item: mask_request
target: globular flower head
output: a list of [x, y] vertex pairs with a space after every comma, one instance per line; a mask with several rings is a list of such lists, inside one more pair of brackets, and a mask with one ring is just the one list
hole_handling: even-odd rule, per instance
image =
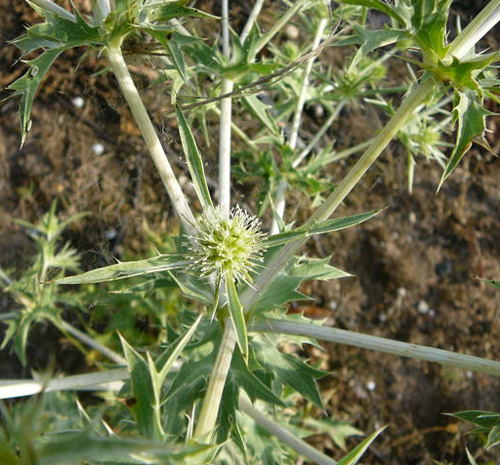
[[263, 240], [264, 235], [261, 231], [259, 219], [250, 215], [237, 206], [229, 212], [225, 212], [219, 207], [208, 207], [198, 218], [194, 230], [189, 237], [190, 241], [189, 248], [191, 257], [201, 276], [206, 277], [214, 273], [220, 279], [229, 274], [238, 281], [243, 281], [251, 284], [252, 280], [250, 274], [262, 260]]

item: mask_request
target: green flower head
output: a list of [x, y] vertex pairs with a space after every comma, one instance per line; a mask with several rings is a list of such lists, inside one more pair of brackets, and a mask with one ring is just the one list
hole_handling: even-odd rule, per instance
[[216, 275], [219, 280], [229, 274], [238, 281], [243, 281], [251, 285], [252, 279], [250, 275], [262, 260], [263, 240], [264, 235], [260, 229], [260, 223], [257, 217], [251, 216], [236, 205], [229, 213], [224, 211], [219, 207], [209, 207], [199, 216], [193, 233], [189, 236], [190, 242], [189, 246], [190, 256], [202, 277], [206, 277], [212, 274]]

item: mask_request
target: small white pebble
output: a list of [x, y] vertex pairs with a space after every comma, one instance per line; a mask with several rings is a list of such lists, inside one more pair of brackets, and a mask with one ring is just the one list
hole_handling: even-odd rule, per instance
[[325, 112], [323, 106], [318, 104], [314, 106], [314, 114], [317, 119], [319, 119], [323, 117]]
[[97, 155], [102, 155], [104, 152], [105, 148], [103, 144], [99, 143], [94, 143], [91, 147], [92, 151]]
[[468, 370], [465, 372], [466, 378], [471, 379], [473, 376], [473, 372], [469, 370]]
[[376, 387], [376, 383], [372, 380], [371, 380], [366, 383], [366, 388], [370, 391], [374, 391]]
[[430, 317], [434, 317], [435, 316], [435, 312], [434, 309], [430, 308], [428, 313]]
[[420, 300], [417, 306], [417, 311], [422, 314], [425, 314], [429, 312], [430, 308], [428, 304], [428, 303], [423, 300]]
[[75, 107], [79, 109], [83, 108], [84, 104], [85, 106], [85, 100], [81, 97], [79, 96], [72, 98], [71, 102], [73, 105]]
[[409, 217], [409, 222], [413, 224], [416, 223], [416, 214], [414, 212], [410, 212]]
[[400, 287], [399, 289], [398, 287], [397, 293], [399, 297], [405, 297], [407, 293], [406, 289], [404, 287]]
[[298, 39], [299, 35], [299, 31], [297, 27], [291, 24], [290, 24], [286, 26], [285, 31], [287, 38], [293, 40]]
[[332, 310], [336, 310], [338, 307], [338, 303], [335, 301], [330, 301], [328, 304], [328, 308]]
[[117, 237], [117, 233], [116, 229], [111, 229], [106, 231], [105, 230], [105, 235], [106, 239], [111, 240], [112, 240]]
[[379, 315], [379, 320], [380, 322], [384, 322], [387, 321], [387, 315], [382, 313], [382, 314]]

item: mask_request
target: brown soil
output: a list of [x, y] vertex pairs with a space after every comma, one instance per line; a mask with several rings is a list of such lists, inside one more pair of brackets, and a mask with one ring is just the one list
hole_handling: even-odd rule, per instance
[[[300, 307], [312, 316], [326, 317], [337, 327], [500, 360], [499, 293], [476, 278], [500, 276], [500, 185], [500, 164], [494, 155], [475, 147], [437, 196], [435, 192], [439, 177], [439, 167], [419, 162], [413, 195], [407, 194], [403, 151], [395, 143], [352, 193], [338, 214], [343, 215], [389, 206], [380, 216], [362, 226], [311, 243], [311, 252], [323, 257], [334, 253], [333, 263], [357, 276], [339, 281], [309, 284], [306, 290], [316, 297], [314, 304]], [[146, 240], [144, 222], [157, 231], [174, 230], [177, 226], [166, 195], [113, 78], [102, 72], [103, 64], [94, 53], [83, 57], [79, 49], [64, 54], [56, 63], [41, 90], [33, 108], [33, 128], [22, 151], [19, 147], [17, 102], [9, 99], [0, 106], [0, 266], [22, 269], [33, 246], [12, 219], [37, 220], [56, 198], [63, 216], [84, 211], [92, 213], [69, 230], [67, 237], [83, 254], [86, 269], [107, 263], [124, 250], [142, 251]], [[468, 463], [464, 455], [465, 445], [479, 454], [478, 463], [500, 463], [500, 452], [482, 453], [478, 441], [463, 434], [468, 428], [441, 413], [469, 409], [500, 410], [500, 381], [492, 377], [408, 360], [329, 343], [324, 354], [313, 351], [309, 354], [320, 359], [331, 374], [320, 382], [329, 414], [369, 432], [385, 424], [389, 427], [362, 461], [366, 465], [430, 465], [435, 460], [461, 465]], [[132, 69], [179, 174], [187, 171], [180, 154], [178, 135], [172, 119], [162, 119], [159, 111], [169, 96], [147, 89], [151, 77], [139, 63]], [[341, 116], [342, 125], [331, 130], [340, 147], [361, 142], [372, 129], [361, 109], [350, 109]], [[23, 25], [37, 19], [19, 1], [0, 0], [2, 40], [10, 40], [22, 33]], [[23, 72], [23, 64], [11, 65], [18, 54], [13, 46], [5, 45], [0, 52], [0, 86], [8, 85]], [[34, 332], [41, 342], [30, 350], [35, 365], [42, 366], [58, 337], [47, 327]], [[0, 355], [2, 377], [30, 376], [5, 350]], [[61, 367], [71, 373], [72, 366], [84, 363], [69, 347], [60, 352]], [[478, 9], [470, 2], [455, 2], [465, 19]], [[340, 179], [350, 161], [332, 167], [332, 179]], [[490, 121], [490, 143], [498, 151], [495, 122]], [[8, 311], [12, 303], [5, 295], [0, 298], [1, 311]], [[72, 105], [73, 97], [83, 97], [83, 109]], [[208, 159], [214, 155], [214, 146], [203, 149]], [[329, 447], [328, 439], [313, 438], [319, 445]], [[97, 155], [94, 144], [103, 144], [104, 154]], [[304, 207], [300, 205], [289, 217], [299, 217]], [[305, 127], [313, 133], [315, 123], [312, 117]]]

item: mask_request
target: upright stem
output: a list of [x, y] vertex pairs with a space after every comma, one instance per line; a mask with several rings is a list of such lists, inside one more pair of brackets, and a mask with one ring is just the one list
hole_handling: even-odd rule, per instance
[[195, 430], [194, 437], [200, 439], [204, 439], [214, 431], [218, 413], [220, 406], [222, 394], [231, 363], [233, 353], [236, 343], [236, 334], [231, 319], [227, 318], [225, 321], [225, 327], [223, 332], [221, 345], [219, 348], [213, 371], [211, 374], [209, 382], [198, 421]]
[[435, 84], [432, 79], [429, 79], [416, 88], [407, 96], [402, 104], [387, 124], [374, 139], [366, 151], [341, 182], [337, 186], [334, 191], [323, 203], [310, 218], [307, 222], [310, 224], [314, 222], [328, 219], [331, 215], [342, 202], [391, 141], [397, 134], [401, 127], [405, 125], [415, 111], [425, 100], [432, 90]]
[[[221, 343], [203, 402], [200, 414], [194, 434], [195, 438], [204, 438], [214, 430], [221, 402], [222, 394], [230, 367], [233, 353], [236, 343], [236, 333], [231, 318], [226, 318]], [[221, 101], [220, 124], [219, 175], [220, 205], [227, 211], [230, 207], [230, 186], [231, 124], [232, 98], [226, 98]], [[228, 0], [223, 0], [223, 21], [222, 25], [223, 31], [223, 54], [229, 60], [231, 55], [229, 39]], [[244, 43], [253, 24], [262, 6], [262, 1], [259, 7], [258, 1], [254, 7], [241, 36], [241, 43]], [[222, 84], [222, 94], [232, 91], [234, 83], [228, 79], [223, 79]]]
[[129, 73], [119, 45], [110, 45], [105, 50], [110, 63], [111, 68], [117, 80], [121, 90], [129, 106], [143, 137], [147, 147], [172, 202], [174, 208], [185, 228], [190, 231], [195, 221], [187, 200], [180, 186], [164, 151], [155, 129], [148, 114], [137, 89]]
[[[304, 71], [293, 120], [288, 144], [292, 150], [296, 149], [300, 125], [302, 117], [302, 113], [306, 100], [310, 74], [316, 57], [312, 57], [307, 63]], [[279, 218], [283, 218], [286, 202], [286, 194], [288, 183], [286, 179], [281, 179], [278, 184], [276, 194], [275, 202], [276, 214]], [[328, 24], [328, 18], [321, 18], [318, 24], [313, 42], [312, 51], [319, 47], [324, 32]], [[275, 234], [279, 232], [278, 220], [275, 218], [272, 223], [271, 230], [271, 234]]]
[[[232, 98], [226, 98], [221, 101], [221, 110], [219, 132], [219, 205], [225, 212], [229, 212], [230, 208], [231, 170], [231, 131], [232, 109]], [[228, 0], [222, 0], [222, 27], [223, 55], [229, 63], [231, 51], [229, 36]], [[233, 81], [227, 79], [223, 79], [221, 89], [222, 95], [232, 92], [234, 85]]]
[[265, 0], [256, 0], [249, 16], [241, 34], [240, 39], [242, 43], [246, 40], [263, 6]]
[[308, 0], [297, 0], [290, 9], [287, 10], [273, 25], [270, 30], [261, 37], [257, 44], [255, 48], [255, 54], [259, 53], [267, 44], [300, 9], [306, 4]]

